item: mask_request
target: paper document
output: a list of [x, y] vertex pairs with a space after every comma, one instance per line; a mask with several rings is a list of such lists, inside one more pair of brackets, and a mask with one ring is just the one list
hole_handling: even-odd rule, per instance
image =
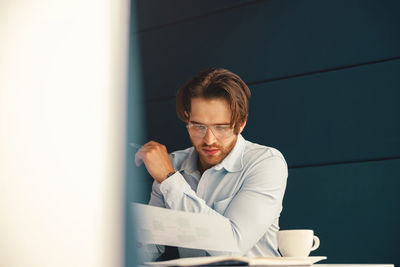
[[189, 248], [209, 250], [238, 252], [239, 250], [233, 237], [231, 224], [227, 218], [220, 216], [201, 214], [179, 211], [135, 203], [132, 203], [132, 208], [134, 213], [137, 232], [137, 238], [139, 242], [150, 244], [156, 244]]

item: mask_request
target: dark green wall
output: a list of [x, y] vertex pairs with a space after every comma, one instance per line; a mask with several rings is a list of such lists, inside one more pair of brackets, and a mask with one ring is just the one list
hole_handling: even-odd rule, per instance
[[139, 0], [134, 2], [138, 12], [139, 29], [132, 35], [139, 40], [142, 67], [148, 138], [165, 144], [170, 151], [190, 146], [184, 124], [176, 118], [174, 101], [177, 88], [199, 71], [211, 67], [224, 67], [240, 75], [252, 90], [249, 122], [243, 134], [249, 140], [278, 148], [285, 156], [289, 164], [289, 175], [281, 221], [281, 229], [312, 228], [321, 239], [321, 247], [311, 255], [323, 255], [328, 257], [327, 263], [389, 263], [400, 264], [400, 201], [395, 197], [400, 184], [400, 108], [398, 104], [400, 97], [400, 1], [283, 1], [235, 1]]

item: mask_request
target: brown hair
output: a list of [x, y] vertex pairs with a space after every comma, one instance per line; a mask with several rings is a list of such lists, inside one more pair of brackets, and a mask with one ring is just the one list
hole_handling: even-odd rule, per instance
[[230, 125], [234, 128], [234, 133], [238, 135], [240, 126], [247, 120], [248, 114], [248, 107], [251, 94], [249, 88], [239, 76], [225, 69], [219, 68], [204, 70], [198, 74], [177, 90], [176, 103], [176, 110], [178, 118], [185, 122], [188, 122], [191, 109], [191, 98], [201, 98], [210, 99], [221, 98], [226, 100], [229, 105], [232, 113]]

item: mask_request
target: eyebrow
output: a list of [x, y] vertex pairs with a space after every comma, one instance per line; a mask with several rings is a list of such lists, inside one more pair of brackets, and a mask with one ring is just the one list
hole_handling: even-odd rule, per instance
[[[206, 124], [199, 122], [190, 120], [189, 122], [193, 124], [197, 124], [206, 125]], [[218, 123], [214, 124], [209, 124], [214, 126], [217, 125], [230, 125], [230, 123]]]

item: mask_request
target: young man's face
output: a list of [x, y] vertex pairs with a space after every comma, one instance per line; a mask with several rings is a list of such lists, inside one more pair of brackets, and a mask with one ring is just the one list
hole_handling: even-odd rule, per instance
[[[221, 162], [231, 151], [236, 143], [236, 142], [238, 136], [234, 134], [232, 129], [229, 130], [233, 133], [222, 138], [217, 138], [211, 129], [207, 128], [205, 135], [201, 137], [193, 135], [189, 129], [189, 134], [191, 141], [199, 156], [199, 168], [202, 172], [211, 167]], [[222, 127], [225, 127], [231, 123], [231, 111], [227, 101], [219, 98], [215, 99], [193, 98], [191, 101], [191, 111], [189, 119], [189, 124], [200, 124], [210, 126], [218, 125]], [[245, 123], [240, 128], [240, 132], [243, 130]]]

